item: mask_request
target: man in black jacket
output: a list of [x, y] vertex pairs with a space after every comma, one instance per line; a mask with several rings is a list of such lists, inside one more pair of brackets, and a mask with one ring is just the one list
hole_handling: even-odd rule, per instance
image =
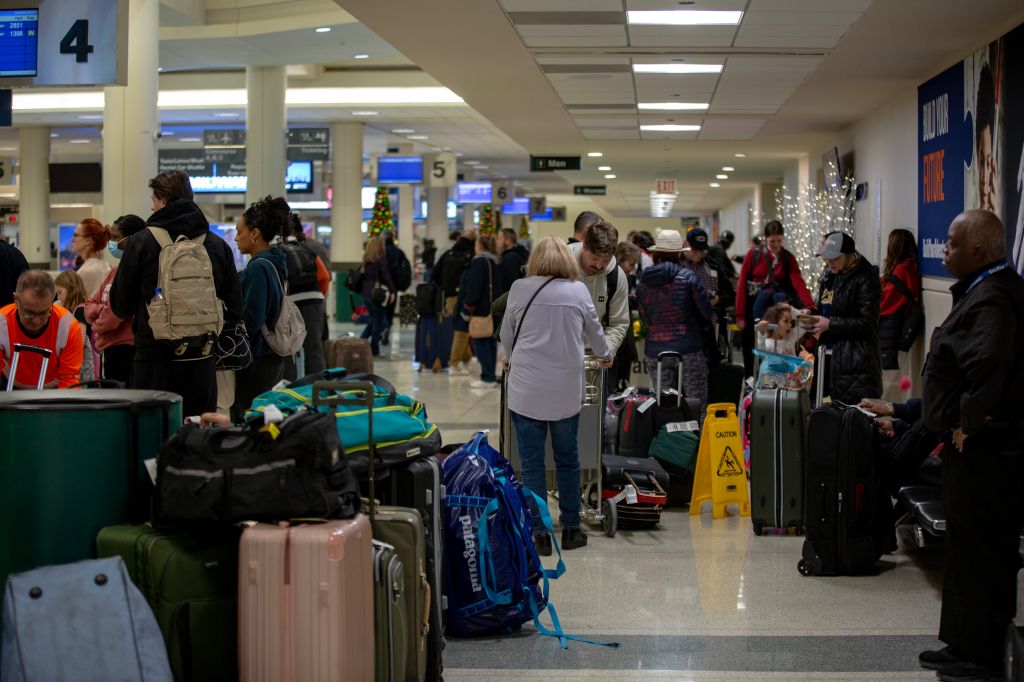
[[444, 316], [453, 318], [452, 325], [454, 329], [449, 366], [449, 373], [455, 375], [468, 375], [469, 371], [466, 367], [473, 357], [468, 338], [468, 324], [455, 312], [458, 305], [460, 283], [463, 275], [475, 255], [476, 232], [468, 229], [455, 243], [452, 247], [439, 258], [431, 274], [431, 281], [443, 290], [444, 298]]
[[[128, 240], [111, 288], [110, 303], [113, 313], [123, 319], [134, 318], [133, 327], [136, 350], [134, 362], [132, 388], [170, 391], [183, 396], [183, 415], [190, 416], [215, 411], [217, 407], [217, 387], [213, 354], [203, 355], [201, 349], [191, 350], [181, 355], [175, 354], [173, 346], [155, 339], [149, 323], [148, 305], [157, 286], [161, 247], [149, 229], [136, 233]], [[150, 180], [153, 212], [146, 225], [165, 228], [173, 241], [182, 235], [192, 238], [205, 234], [204, 246], [210, 258], [217, 297], [223, 302], [225, 326], [242, 318], [243, 306], [242, 293], [231, 250], [227, 243], [209, 230], [208, 221], [194, 201], [188, 175], [183, 171], [165, 171]]]
[[513, 282], [524, 277], [527, 262], [529, 258], [529, 251], [518, 242], [516, 230], [509, 228], [503, 228], [499, 233], [496, 240], [500, 256], [500, 267], [502, 274], [502, 292], [508, 291]]
[[1016, 576], [1021, 563], [1018, 548], [1024, 517], [1024, 419], [1020, 411], [1020, 390], [1024, 383], [1024, 281], [1005, 261], [1005, 240], [1002, 222], [990, 211], [972, 210], [960, 214], [950, 226], [943, 258], [944, 267], [958, 280], [951, 288], [953, 307], [945, 321], [934, 330], [924, 372], [924, 422], [933, 432], [946, 434], [942, 466], [943, 492], [947, 521], [945, 569], [939, 639], [949, 645], [940, 650], [923, 652], [919, 658], [923, 667], [938, 670], [940, 680], [1002, 679], [997, 672], [1002, 660], [1004, 635], [1016, 607]]
[[28, 263], [21, 251], [9, 244], [6, 240], [0, 239], [0, 308], [14, 302], [14, 294], [19, 276], [29, 269]]

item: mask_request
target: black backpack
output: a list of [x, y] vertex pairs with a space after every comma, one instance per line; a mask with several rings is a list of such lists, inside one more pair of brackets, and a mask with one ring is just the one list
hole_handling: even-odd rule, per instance
[[318, 290], [316, 256], [310, 249], [297, 242], [284, 242], [280, 247], [286, 258], [288, 277], [288, 294], [295, 294]]
[[404, 292], [410, 288], [412, 281], [412, 269], [411, 264], [404, 252], [397, 248], [390, 249], [387, 260], [393, 282], [397, 290]]
[[473, 252], [467, 252], [457, 251], [450, 250], [445, 255], [441, 264], [441, 278], [442, 288], [445, 294], [449, 296], [454, 296], [458, 290], [462, 275], [468, 266], [473, 257]]

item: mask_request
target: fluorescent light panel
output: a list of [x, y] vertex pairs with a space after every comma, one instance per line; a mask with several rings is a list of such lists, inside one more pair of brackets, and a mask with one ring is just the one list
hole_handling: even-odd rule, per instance
[[674, 111], [685, 110], [707, 110], [710, 104], [706, 103], [669, 102], [649, 102], [647, 103], [638, 103], [637, 107], [641, 110], [670, 110]]
[[633, 71], [636, 73], [659, 74], [714, 74], [721, 73], [723, 69], [723, 64], [700, 64], [678, 63], [661, 63], [659, 64], [633, 64]]
[[685, 26], [737, 25], [742, 21], [743, 11], [683, 10], [634, 11], [627, 11], [628, 23], [634, 25], [662, 25]]
[[722, 180], [726, 180], [729, 176], [725, 174], [716, 174], [716, 179]]
[[728, 172], [732, 172], [736, 169], [735, 168], [730, 166], [723, 166], [721, 171]]
[[639, 130], [650, 132], [693, 132], [701, 130], [701, 125], [677, 124], [652, 124], [650, 125], [641, 125]]
[[598, 157], [602, 157], [604, 153], [598, 152], [588, 152], [586, 156], [596, 158]]
[[600, 171], [609, 171], [613, 170], [611, 166], [599, 166], [597, 170]]

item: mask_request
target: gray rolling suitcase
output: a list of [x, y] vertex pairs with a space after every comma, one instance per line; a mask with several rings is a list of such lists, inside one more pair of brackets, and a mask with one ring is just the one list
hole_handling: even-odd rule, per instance
[[380, 682], [394, 682], [407, 679], [406, 654], [408, 644], [407, 635], [410, 602], [405, 592], [404, 568], [394, 546], [373, 539], [375, 624], [375, 679]]
[[806, 439], [807, 421], [810, 409], [808, 392], [800, 390], [776, 389], [759, 389], [754, 392], [750, 408], [750, 462], [751, 518], [755, 534], [761, 535], [765, 527], [782, 528], [793, 527], [803, 532], [804, 455]]

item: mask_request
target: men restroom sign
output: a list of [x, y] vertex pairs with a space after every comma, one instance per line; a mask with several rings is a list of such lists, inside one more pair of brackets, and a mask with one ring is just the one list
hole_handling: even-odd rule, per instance
[[530, 156], [531, 172], [546, 172], [575, 170], [577, 171], [581, 169], [581, 156]]

